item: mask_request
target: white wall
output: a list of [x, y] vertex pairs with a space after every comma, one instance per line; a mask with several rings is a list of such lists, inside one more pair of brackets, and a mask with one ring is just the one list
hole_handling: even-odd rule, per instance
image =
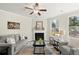
[[[32, 26], [32, 19], [27, 17], [26, 15], [26, 17], [16, 14], [9, 12], [5, 12], [7, 11], [0, 10], [0, 35], [14, 34], [19, 34], [24, 35], [28, 37], [28, 39], [32, 39], [32, 28], [31, 30]], [[7, 26], [7, 22], [9, 21], [16, 22], [20, 23], [20, 29], [8, 29]]]

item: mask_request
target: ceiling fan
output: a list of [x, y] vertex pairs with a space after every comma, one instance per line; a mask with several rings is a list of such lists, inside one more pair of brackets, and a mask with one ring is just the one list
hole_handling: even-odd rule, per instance
[[43, 11], [41, 12], [46, 12], [47, 10], [48, 9], [43, 9], [39, 8], [39, 4], [37, 3], [35, 3], [32, 7], [34, 8], [28, 7], [26, 5], [25, 9], [33, 10], [32, 11], [30, 14], [36, 13], [37, 14], [40, 16], [42, 14], [39, 12]]

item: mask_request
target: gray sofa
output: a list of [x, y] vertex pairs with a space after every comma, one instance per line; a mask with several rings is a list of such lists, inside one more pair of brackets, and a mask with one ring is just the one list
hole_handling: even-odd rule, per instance
[[[77, 47], [78, 45], [76, 45], [77, 44], [77, 42], [76, 43], [75, 42], [73, 44], [71, 40], [69, 43], [64, 45], [63, 44], [59, 44], [59, 50], [60, 50], [60, 53], [61, 55], [79, 55], [79, 47]], [[71, 42], [71, 43], [70, 43]], [[75, 45], [76, 45], [76, 46]]]
[[59, 46], [60, 54], [63, 55], [70, 55], [71, 54], [70, 51], [71, 51], [69, 46], [65, 45], [63, 46]]
[[78, 38], [74, 37], [70, 37], [70, 39], [67, 45], [60, 45], [59, 49], [60, 49], [62, 55], [79, 55], [79, 38], [77, 37]]
[[62, 46], [60, 47], [61, 55], [79, 55], [79, 48], [75, 48], [68, 46]]
[[[25, 47], [26, 43], [27, 40], [25, 39], [21, 39], [21, 36], [18, 34], [12, 34], [8, 35], [0, 36], [0, 45], [3, 45], [1, 46], [6, 45], [11, 45], [10, 51], [9, 51], [11, 55], [14, 55], [18, 53], [21, 49]], [[13, 44], [6, 42], [7, 38], [10, 38], [8, 37], [13, 38], [15, 39], [15, 43]]]
[[75, 48], [67, 45], [63, 46], [62, 46], [59, 48], [61, 52], [61, 55], [79, 55], [79, 48]]

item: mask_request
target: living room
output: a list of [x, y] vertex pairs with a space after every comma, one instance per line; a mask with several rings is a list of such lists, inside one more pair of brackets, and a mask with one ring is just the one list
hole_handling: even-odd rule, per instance
[[[0, 3], [0, 20], [1, 18], [0, 25], [0, 48], [1, 46], [0, 51], [0, 55], [9, 55], [7, 54], [12, 55], [38, 55], [42, 54], [47, 55], [79, 55], [79, 50], [78, 52], [79, 45], [78, 47], [79, 42], [78, 37], [78, 27], [74, 28], [76, 27], [69, 27], [72, 26], [78, 26], [78, 20], [79, 10], [78, 12], [79, 8], [78, 9], [79, 5], [79, 4], [75, 3], [77, 4], [67, 3]], [[36, 11], [32, 9], [30, 11], [30, 8], [37, 8], [34, 6], [40, 6], [38, 7], [44, 10], [40, 11], [36, 10]], [[75, 20], [76, 18], [77, 22], [71, 21], [69, 20]], [[38, 46], [33, 43], [41, 44], [39, 45]], [[44, 42], [44, 44], [43, 46], [41, 42]], [[41, 54], [40, 51], [42, 50], [45, 50], [43, 51], [42, 52]], [[51, 5], [52, 7], [52, 8], [50, 7]], [[32, 12], [33, 10], [33, 14]], [[27, 7], [28, 6], [30, 7]], [[73, 25], [74, 24], [76, 25]], [[36, 53], [37, 52], [39, 53]]]

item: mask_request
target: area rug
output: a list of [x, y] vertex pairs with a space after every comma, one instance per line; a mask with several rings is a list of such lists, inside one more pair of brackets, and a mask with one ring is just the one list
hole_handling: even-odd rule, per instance
[[[33, 52], [33, 48], [27, 48], [27, 47], [23, 49], [18, 52], [17, 55], [34, 55]], [[49, 49], [45, 47], [45, 55], [57, 55], [57, 51], [56, 53], [54, 49]], [[38, 49], [38, 51], [39, 51], [39, 50]]]
[[[24, 48], [17, 53], [17, 55], [34, 55], [33, 52], [34, 48], [32, 47], [26, 47]], [[54, 46], [47, 46], [43, 49], [45, 50], [45, 55], [59, 55], [59, 53], [52, 47]], [[38, 52], [39, 52], [40, 49], [35, 50]], [[42, 50], [42, 49], [41, 48], [41, 50]]]

